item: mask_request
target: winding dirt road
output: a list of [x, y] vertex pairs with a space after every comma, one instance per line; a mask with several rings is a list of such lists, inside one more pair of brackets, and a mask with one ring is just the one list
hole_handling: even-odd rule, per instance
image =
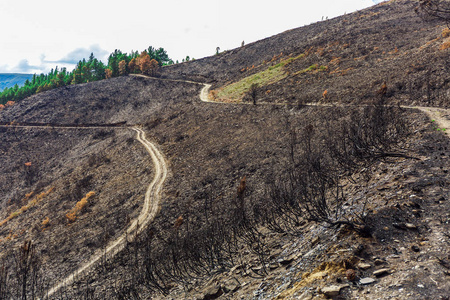
[[[450, 109], [446, 108], [432, 107], [408, 106], [401, 106], [402, 108], [411, 109], [418, 109], [425, 113], [430, 119], [430, 120], [434, 120], [440, 129], [445, 129], [444, 133], [445, 132], [448, 136], [450, 133]], [[225, 102], [211, 101], [209, 98], [209, 90], [211, 86], [210, 84], [203, 84], [204, 86], [200, 94], [200, 99], [202, 102], [215, 103], [221, 103], [226, 104]], [[311, 104], [305, 104], [308, 106], [335, 106], [332, 104], [324, 104], [315, 103]], [[261, 103], [266, 105], [275, 105], [273, 103]], [[286, 105], [283, 103], [277, 104], [276, 105]], [[253, 105], [252, 103], [247, 103]]]
[[81, 275], [87, 271], [100, 261], [112, 258], [126, 246], [128, 236], [132, 236], [141, 233], [156, 216], [160, 206], [162, 186], [167, 176], [168, 171], [166, 162], [163, 156], [158, 150], [155, 145], [146, 139], [145, 131], [137, 127], [132, 128], [137, 134], [136, 139], [144, 146], [151, 157], [154, 165], [154, 176], [153, 180], [148, 187], [145, 195], [143, 208], [137, 219], [135, 219], [125, 233], [108, 245], [106, 249], [99, 249], [95, 255], [84, 265], [79, 268], [61, 281], [48, 292], [48, 297], [50, 297], [63, 287], [73, 283], [77, 276]]
[[[111, 259], [119, 252], [124, 249], [127, 242], [127, 237], [141, 233], [157, 215], [160, 206], [162, 186], [167, 176], [168, 171], [166, 162], [163, 156], [158, 150], [155, 145], [146, 139], [145, 131], [138, 127], [130, 128], [136, 132], [136, 139], [144, 146], [151, 157], [154, 165], [154, 178], [148, 187], [144, 199], [144, 204], [142, 210], [137, 219], [135, 219], [127, 230], [118, 238], [110, 243], [106, 249], [99, 249], [93, 257], [84, 265], [79, 268], [61, 281], [48, 292], [48, 298], [57, 292], [64, 286], [72, 284], [78, 276], [84, 274], [101, 261], [105, 259]], [[404, 108], [413, 109], [419, 109], [428, 115], [439, 127], [448, 129], [447, 134], [450, 132], [450, 110], [445, 108], [423, 107], [403, 106]], [[223, 104], [227, 103], [209, 100], [209, 94], [210, 84], [181, 80], [164, 79], [154, 78], [143, 75], [132, 75], [149, 79], [189, 83], [203, 85], [199, 97], [202, 102]], [[21, 127], [50, 128], [47, 126], [0, 125], [0, 127]], [[65, 127], [56, 127], [62, 129], [81, 129], [104, 128], [102, 127], [75, 127], [67, 126]], [[332, 104], [310, 104], [310, 106], [332, 106]], [[262, 104], [275, 105], [272, 103], [260, 103]], [[126, 130], [127, 127], [120, 127]], [[108, 127], [112, 129], [115, 127]]]

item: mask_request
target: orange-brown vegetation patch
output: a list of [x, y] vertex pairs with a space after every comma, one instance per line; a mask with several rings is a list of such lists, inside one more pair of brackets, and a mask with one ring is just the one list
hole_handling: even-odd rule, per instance
[[447, 38], [444, 42], [444, 43], [438, 48], [442, 51], [450, 48], [450, 38]]
[[84, 211], [88, 204], [88, 199], [95, 195], [95, 192], [91, 191], [90, 192], [86, 194], [86, 196], [76, 203], [75, 207], [68, 213], [66, 215], [67, 220], [71, 223], [75, 222], [77, 218], [80, 213], [84, 212]]
[[38, 204], [54, 190], [54, 188], [50, 188], [50, 189], [46, 191], [41, 193], [31, 200], [29, 202], [28, 200], [33, 194], [32, 192], [25, 195], [25, 197], [22, 201], [22, 202], [26, 202], [27, 204], [22, 206], [21, 208], [13, 212], [6, 218], [4, 220], [0, 221], [0, 226], [2, 226], [5, 224], [9, 221], [17, 217], [28, 210], [28, 209], [37, 205]]
[[50, 225], [50, 221], [49, 217], [46, 217], [42, 222], [41, 224], [44, 230], [46, 228]]

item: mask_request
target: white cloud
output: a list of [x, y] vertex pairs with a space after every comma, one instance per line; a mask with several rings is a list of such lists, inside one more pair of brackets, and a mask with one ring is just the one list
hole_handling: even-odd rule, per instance
[[47, 61], [45, 62], [51, 63], [72, 64], [76, 64], [81, 60], [84, 58], [87, 59], [90, 55], [92, 52], [96, 58], [101, 60], [105, 62], [107, 59], [110, 53], [107, 51], [103, 49], [98, 45], [91, 45], [90, 47], [86, 48], [77, 48], [66, 55], [62, 58], [58, 60], [52, 61]]
[[98, 45], [92, 45], [86, 48], [77, 48], [64, 55], [60, 58], [55, 60], [48, 60], [45, 54], [39, 54], [39, 60], [35, 60], [34, 63], [30, 63], [29, 60], [25, 59], [20, 60], [15, 64], [12, 67], [8, 65], [0, 65], [0, 73], [22, 73], [33, 74], [48, 73], [52, 69], [56, 67], [60, 69], [64, 67], [71, 71], [79, 61], [83, 59], [83, 58], [88, 59], [92, 52], [96, 58], [106, 63], [108, 57], [110, 53], [102, 48]]
[[18, 73], [27, 73], [31, 70], [39, 69], [38, 68], [37, 66], [33, 66], [29, 64], [28, 60], [24, 59], [20, 61], [18, 65], [17, 65], [13, 68], [13, 72]]

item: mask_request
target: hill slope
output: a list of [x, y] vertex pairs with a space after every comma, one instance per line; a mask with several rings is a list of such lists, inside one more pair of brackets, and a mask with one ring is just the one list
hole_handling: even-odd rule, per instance
[[253, 75], [264, 76], [268, 69], [278, 69], [279, 76], [258, 87], [258, 97], [260, 101], [281, 102], [287, 99], [292, 104], [321, 101], [324, 90], [328, 90], [327, 101], [334, 102], [360, 103], [370, 101], [385, 81], [387, 85], [387, 94], [390, 101], [404, 104], [444, 106], [448, 104], [450, 86], [449, 73], [448, 47], [450, 40], [448, 29], [444, 24], [423, 22], [414, 12], [417, 0], [386, 2], [358, 12], [284, 32], [278, 35], [221, 54], [217, 56], [201, 59], [191, 63], [171, 66], [163, 76], [171, 78], [192, 78], [201, 81], [210, 81], [214, 83], [213, 88], [221, 88]]
[[[128, 299], [138, 295], [142, 298], [169, 298], [232, 299], [286, 299], [324, 297], [324, 287], [340, 285], [339, 299], [401, 298], [413, 299], [445, 297], [449, 292], [448, 270], [450, 211], [448, 161], [450, 146], [447, 132], [438, 128], [420, 111], [409, 109], [376, 110], [378, 106], [362, 107], [357, 105], [383, 101], [408, 105], [449, 106], [449, 80], [448, 49], [440, 49], [447, 41], [442, 24], [423, 23], [413, 12], [414, 1], [405, 0], [386, 3], [352, 14], [300, 28], [211, 57], [163, 68], [157, 78], [128, 76], [57, 89], [30, 97], [0, 111], [0, 124], [13, 124], [0, 127], [0, 167], [1, 215], [0, 238], [1, 256], [14, 279], [14, 259], [9, 254], [31, 238], [41, 262], [39, 286], [51, 286], [87, 262], [94, 253], [122, 235], [141, 210], [146, 188], [153, 177], [151, 161], [129, 126], [142, 126], [169, 163], [169, 175], [164, 187], [160, 212], [154, 223], [139, 238], [131, 237], [129, 246], [113, 259], [90, 270], [55, 297], [80, 298], [84, 297]], [[329, 201], [334, 216], [341, 214], [354, 222], [363, 210], [365, 231], [345, 226], [329, 229], [325, 223], [309, 221], [306, 210], [295, 215], [295, 197], [292, 206], [272, 206], [277, 184], [310, 165], [306, 161], [312, 157], [330, 170], [341, 170], [355, 162], [357, 166], [335, 174], [341, 202]], [[348, 132], [374, 132], [394, 140], [388, 150], [398, 155], [367, 158], [332, 162], [344, 150]], [[211, 82], [215, 100], [237, 103], [203, 103], [198, 98], [203, 85], [166, 79]], [[67, 216], [90, 191], [95, 193], [72, 222]], [[248, 87], [257, 82], [255, 105], [242, 105], [253, 100]], [[16, 123], [42, 124], [48, 127], [17, 127]], [[389, 130], [378, 132], [379, 119], [385, 121]], [[357, 153], [364, 145], [353, 143], [349, 153]], [[359, 280], [369, 277], [375, 280], [373, 284], [363, 285]], [[300, 190], [302, 177], [298, 177], [295, 187]], [[86, 125], [99, 128], [64, 128]], [[379, 277], [373, 272], [387, 268]], [[308, 140], [312, 146], [304, 152]], [[314, 107], [304, 103], [320, 103]]]

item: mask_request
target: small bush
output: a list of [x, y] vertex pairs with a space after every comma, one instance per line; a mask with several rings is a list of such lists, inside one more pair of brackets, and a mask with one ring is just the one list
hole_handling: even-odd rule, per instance
[[10, 214], [10, 219], [12, 219], [20, 215], [20, 212], [18, 211], [16, 211]]
[[42, 222], [41, 224], [44, 228], [49, 226], [50, 225], [50, 221], [49, 217], [46, 217]]
[[211, 99], [215, 101], [217, 98], [217, 94], [219, 93], [215, 90], [211, 90], [213, 91], [210, 91], [209, 95], [209, 99]]
[[442, 51], [450, 48], [450, 39], [447, 39], [440, 47], [439, 49]]
[[314, 64], [312, 65], [305, 70], [310, 71], [312, 71], [317, 69], [318, 67], [318, 65], [316, 64]]
[[75, 206], [70, 212], [66, 214], [66, 217], [69, 223], [72, 223], [76, 221], [77, 217], [79, 214], [84, 212], [88, 204], [88, 199], [95, 195], [95, 192], [91, 191], [90, 192], [86, 194], [86, 196], [81, 199], [81, 200], [77, 202]]
[[66, 216], [67, 219], [69, 223], [72, 223], [76, 221], [77, 217], [77, 216], [75, 212], [69, 212], [71, 213], [67, 213]]

